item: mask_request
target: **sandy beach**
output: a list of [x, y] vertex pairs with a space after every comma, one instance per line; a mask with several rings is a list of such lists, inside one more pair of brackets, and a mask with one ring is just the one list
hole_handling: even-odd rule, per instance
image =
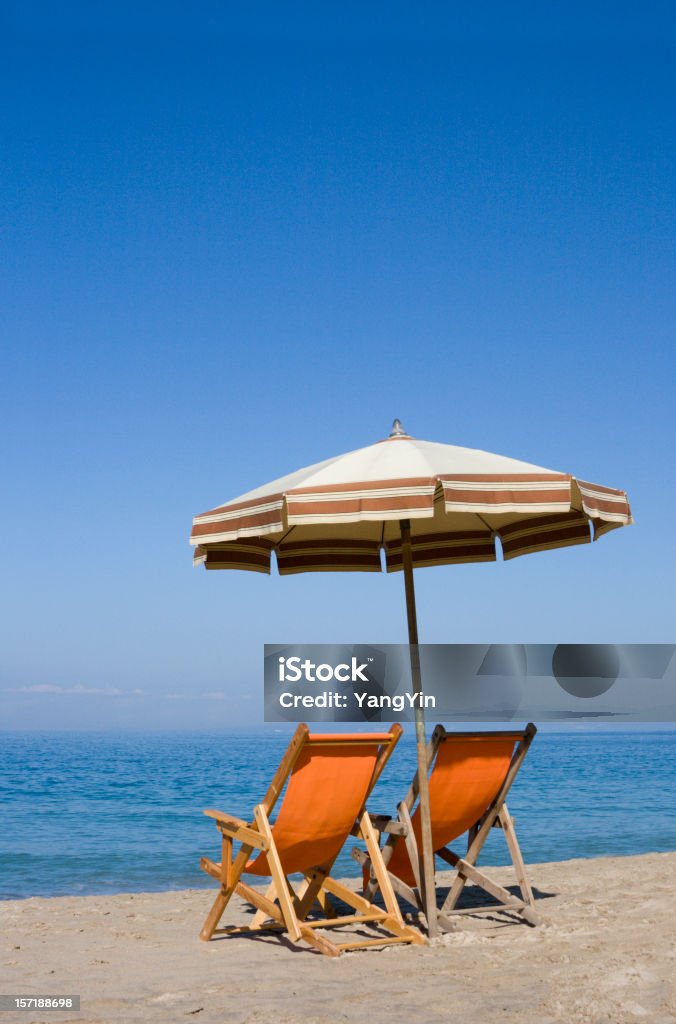
[[[80, 1013], [6, 1012], [2, 1021], [163, 1022], [195, 1019], [204, 1024], [323, 1024], [369, 1020], [370, 1024], [398, 1021], [518, 1022], [600, 1024], [676, 1021], [676, 853], [537, 864], [530, 870], [544, 924], [535, 930], [501, 916], [459, 919], [458, 930], [427, 947], [400, 946], [327, 958], [308, 950], [300, 952], [275, 939], [220, 938], [206, 945], [197, 938], [212, 895], [204, 890], [98, 897], [37, 898], [0, 903], [2, 991], [6, 992], [81, 993]], [[228, 913], [228, 924], [246, 921], [243, 905], [237, 900]], [[512, 884], [508, 868], [492, 872], [498, 880]]]

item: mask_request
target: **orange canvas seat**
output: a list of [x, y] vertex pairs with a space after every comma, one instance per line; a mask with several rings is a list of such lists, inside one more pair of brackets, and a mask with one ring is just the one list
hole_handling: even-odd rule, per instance
[[[215, 934], [239, 934], [282, 929], [293, 942], [305, 941], [327, 955], [338, 955], [343, 949], [397, 942], [423, 942], [420, 932], [405, 925], [381, 858], [376, 836], [364, 804], [401, 734], [401, 726], [393, 726], [389, 732], [364, 734], [311, 734], [305, 725], [299, 726], [261, 804], [254, 809], [253, 820], [248, 823], [219, 811], [204, 811], [216, 821], [223, 838], [221, 863], [203, 857], [200, 866], [222, 884], [200, 936], [207, 941]], [[332, 866], [351, 832], [363, 839], [382, 884], [384, 910], [330, 877]], [[217, 929], [217, 925], [234, 892], [257, 908], [251, 926]], [[324, 929], [349, 925], [359, 928], [366, 924], [379, 934], [338, 944], [320, 933]], [[265, 895], [240, 880], [243, 872], [272, 879]], [[338, 897], [357, 913], [337, 917], [328, 896]], [[286, 784], [286, 789], [275, 823], [269, 817]], [[290, 874], [302, 874], [303, 880], [294, 886], [289, 879]], [[312, 916], [316, 904], [324, 913], [323, 917]], [[241, 844], [238, 854], [233, 856], [233, 843]]]
[[[334, 735], [310, 734], [294, 766], [283, 801], [272, 830], [278, 855], [285, 874], [302, 872], [311, 866], [334, 861], [355, 823], [357, 815], [369, 791], [381, 744], [392, 744], [389, 732], [368, 735]], [[266, 853], [261, 852], [246, 865], [246, 872], [258, 875], [270, 875]]]
[[[449, 929], [463, 886], [470, 880], [491, 894], [497, 902], [486, 907], [474, 908], [473, 913], [506, 908], [515, 911], [530, 924], [537, 924], [532, 892], [506, 801], [507, 794], [536, 732], [535, 726], [531, 724], [522, 732], [449, 733], [439, 724], [435, 729], [428, 750], [429, 791], [433, 848], [439, 858], [456, 869], [456, 876], [438, 915], [440, 927]], [[395, 891], [423, 913], [420, 887], [422, 842], [416, 776], [405, 800], [399, 805], [397, 818], [389, 821], [383, 815], [371, 815], [372, 824], [388, 837], [381, 853]], [[522, 898], [518, 898], [489, 878], [476, 867], [477, 858], [490, 831], [494, 827], [502, 828], [516, 872]], [[379, 885], [367, 852], [355, 850], [353, 855], [364, 865], [365, 895], [371, 898]], [[468, 837], [467, 854], [462, 858], [450, 848], [450, 844], [466, 833]]]

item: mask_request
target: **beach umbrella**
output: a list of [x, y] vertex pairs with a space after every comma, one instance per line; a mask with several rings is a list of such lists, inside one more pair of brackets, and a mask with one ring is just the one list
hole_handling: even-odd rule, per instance
[[[413, 570], [417, 567], [497, 560], [498, 542], [504, 559], [549, 549], [586, 543], [632, 521], [626, 492], [579, 480], [571, 475], [488, 452], [412, 438], [395, 419], [390, 436], [377, 443], [298, 470], [195, 517], [191, 536], [195, 563], [210, 569], [239, 569], [270, 573], [273, 553], [280, 575], [312, 571], [382, 571], [381, 552], [387, 572], [403, 571], [404, 577], [413, 691], [422, 694]], [[434, 867], [427, 781], [425, 724], [421, 701], [416, 701], [415, 718], [423, 863], [421, 895], [430, 934], [436, 933]]]

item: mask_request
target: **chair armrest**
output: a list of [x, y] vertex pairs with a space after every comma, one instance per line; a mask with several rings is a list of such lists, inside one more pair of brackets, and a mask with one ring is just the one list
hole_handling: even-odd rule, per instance
[[216, 820], [219, 830], [225, 835], [231, 839], [266, 852], [270, 847], [268, 840], [258, 832], [258, 826], [254, 823], [250, 824], [232, 815], [211, 809], [206, 809], [204, 814]]
[[233, 815], [213, 809], [205, 809], [203, 813], [219, 822], [226, 824], [232, 827], [252, 827], [250, 823]]
[[388, 815], [374, 814], [369, 813], [372, 826], [382, 833], [386, 833], [396, 835], [406, 836], [408, 832], [407, 825], [396, 819], [391, 819]]

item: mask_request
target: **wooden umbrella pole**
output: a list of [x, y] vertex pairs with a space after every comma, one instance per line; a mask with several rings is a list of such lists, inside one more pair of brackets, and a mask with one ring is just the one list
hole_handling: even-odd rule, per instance
[[[419, 801], [421, 828], [423, 869], [421, 879], [421, 897], [427, 921], [429, 937], [436, 937], [439, 933], [436, 903], [436, 893], [429, 795], [427, 752], [424, 711], [421, 700], [415, 704], [415, 724], [417, 753]], [[400, 520], [407, 613], [413, 694], [422, 696], [422, 687], [412, 558], [410, 520]]]

